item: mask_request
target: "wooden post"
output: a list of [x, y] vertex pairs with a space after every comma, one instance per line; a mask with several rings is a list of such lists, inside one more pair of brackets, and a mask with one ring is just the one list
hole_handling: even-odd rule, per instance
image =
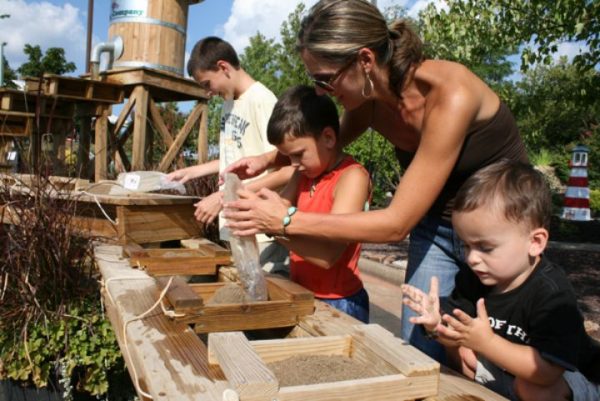
[[144, 170], [145, 168], [146, 131], [147, 123], [147, 116], [149, 97], [149, 90], [143, 85], [139, 85], [134, 89], [133, 93], [136, 99], [133, 138], [132, 161], [132, 168], [134, 171], [139, 170]]
[[95, 182], [108, 178], [108, 170], [107, 166], [108, 152], [108, 115], [109, 117], [111, 107], [107, 105], [99, 106], [99, 115], [96, 116], [95, 131]]
[[77, 165], [76, 167], [78, 176], [88, 179], [90, 178], [88, 173], [89, 169], [89, 156], [91, 136], [91, 111], [89, 106], [79, 105], [79, 114], [81, 123], [79, 135], [79, 144], [77, 158]]
[[202, 164], [208, 162], [208, 109], [207, 104], [202, 114], [200, 122], [199, 132], [197, 145], [198, 147], [198, 164]]

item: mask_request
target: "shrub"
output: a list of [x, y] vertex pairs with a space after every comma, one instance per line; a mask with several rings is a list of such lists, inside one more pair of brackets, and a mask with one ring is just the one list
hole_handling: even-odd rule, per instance
[[58, 383], [64, 391], [64, 399], [71, 399], [73, 388], [96, 395], [105, 394], [108, 390], [108, 372], [124, 369], [123, 361], [109, 322], [103, 315], [98, 284], [94, 275], [92, 255], [92, 239], [77, 235], [72, 219], [78, 206], [77, 202], [66, 193], [57, 196], [58, 190], [45, 177], [35, 176], [30, 182], [14, 181], [5, 178], [0, 185], [0, 220], [7, 224], [0, 224], [0, 336], [0, 379], [12, 379], [42, 387]]
[[590, 191], [590, 207], [592, 216], [597, 218], [600, 217], [600, 189], [595, 189]]

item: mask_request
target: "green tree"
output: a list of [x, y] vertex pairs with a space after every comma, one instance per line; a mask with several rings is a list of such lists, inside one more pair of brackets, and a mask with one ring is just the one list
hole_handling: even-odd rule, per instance
[[451, 59], [467, 60], [488, 55], [501, 55], [522, 48], [521, 56], [523, 72], [536, 63], [551, 64], [559, 43], [567, 41], [582, 42], [588, 47], [574, 58], [575, 65], [584, 69], [594, 68], [600, 60], [600, 2], [593, 0], [569, 0], [557, 1], [535, 0], [447, 0], [447, 10], [437, 10], [434, 4], [430, 4], [421, 14], [426, 39], [433, 42], [438, 53], [454, 55]]
[[[600, 156], [600, 72], [593, 70], [581, 71], [563, 57], [552, 66], [539, 65], [525, 73], [522, 80], [514, 84], [511, 107], [516, 118], [522, 135], [530, 153], [536, 153], [544, 149], [555, 155], [555, 168], [566, 169], [571, 147], [580, 142], [590, 147], [590, 181], [594, 187], [600, 186], [600, 162], [596, 161]], [[563, 176], [567, 172], [563, 170]]]
[[76, 70], [76, 65], [72, 62], [66, 62], [64, 49], [56, 47], [48, 48], [44, 55], [39, 45], [33, 46], [27, 43], [24, 48], [24, 53], [28, 56], [28, 60], [17, 70], [21, 76], [28, 76], [37, 77], [45, 73], [61, 75]]
[[16, 72], [11, 68], [6, 58], [4, 56], [2, 61], [4, 69], [4, 86], [9, 88], [16, 89], [17, 85], [13, 82], [18, 79]]
[[279, 66], [276, 57], [279, 51], [280, 45], [274, 43], [274, 39], [266, 39], [261, 33], [257, 33], [255, 36], [251, 37], [249, 45], [245, 48], [244, 52], [240, 57], [240, 62], [246, 72], [256, 80], [262, 83], [273, 91], [278, 87], [278, 76]]

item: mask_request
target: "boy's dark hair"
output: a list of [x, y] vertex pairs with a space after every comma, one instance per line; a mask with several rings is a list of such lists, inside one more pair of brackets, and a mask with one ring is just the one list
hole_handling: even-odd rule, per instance
[[211, 36], [198, 41], [195, 45], [192, 51], [189, 59], [187, 65], [188, 74], [193, 77], [195, 71], [213, 71], [217, 70], [217, 62], [220, 60], [228, 62], [230, 64], [236, 69], [240, 69], [240, 63], [236, 52], [230, 43], [217, 37]]
[[270, 143], [277, 146], [283, 142], [286, 134], [292, 135], [294, 137], [304, 137], [311, 136], [317, 138], [321, 135], [322, 130], [327, 127], [332, 127], [337, 138], [339, 131], [339, 119], [336, 106], [332, 100], [327, 96], [319, 96], [313, 86], [299, 85], [290, 88], [283, 93], [275, 105], [270, 118], [267, 129], [267, 137]]
[[483, 206], [496, 206], [502, 209], [507, 220], [517, 223], [526, 223], [531, 228], [549, 228], [552, 211], [552, 205], [550, 189], [543, 175], [528, 164], [507, 160], [502, 160], [479, 170], [470, 177], [460, 188], [455, 198], [453, 212], [469, 212]]

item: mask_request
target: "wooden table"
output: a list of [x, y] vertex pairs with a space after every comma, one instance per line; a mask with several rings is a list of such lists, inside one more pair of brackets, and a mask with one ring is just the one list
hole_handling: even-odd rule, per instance
[[[155, 280], [142, 271], [132, 268], [127, 260], [122, 257], [121, 246], [101, 245], [95, 248], [95, 258], [105, 284], [103, 291], [107, 313], [115, 330], [131, 375], [134, 381], [138, 378], [140, 389], [152, 396], [154, 400], [201, 400], [222, 401], [223, 392], [228, 386], [221, 371], [208, 364], [207, 346], [189, 326], [170, 319], [159, 308], [140, 320], [133, 320], [148, 309], [156, 302], [159, 292]], [[359, 322], [321, 302], [316, 301], [316, 313], [301, 319], [289, 335], [293, 337], [345, 335]], [[427, 401], [451, 401], [468, 400], [505, 401], [506, 399], [467, 379], [443, 368], [440, 374], [438, 396], [427, 398]], [[138, 390], [139, 397], [144, 398]]]

